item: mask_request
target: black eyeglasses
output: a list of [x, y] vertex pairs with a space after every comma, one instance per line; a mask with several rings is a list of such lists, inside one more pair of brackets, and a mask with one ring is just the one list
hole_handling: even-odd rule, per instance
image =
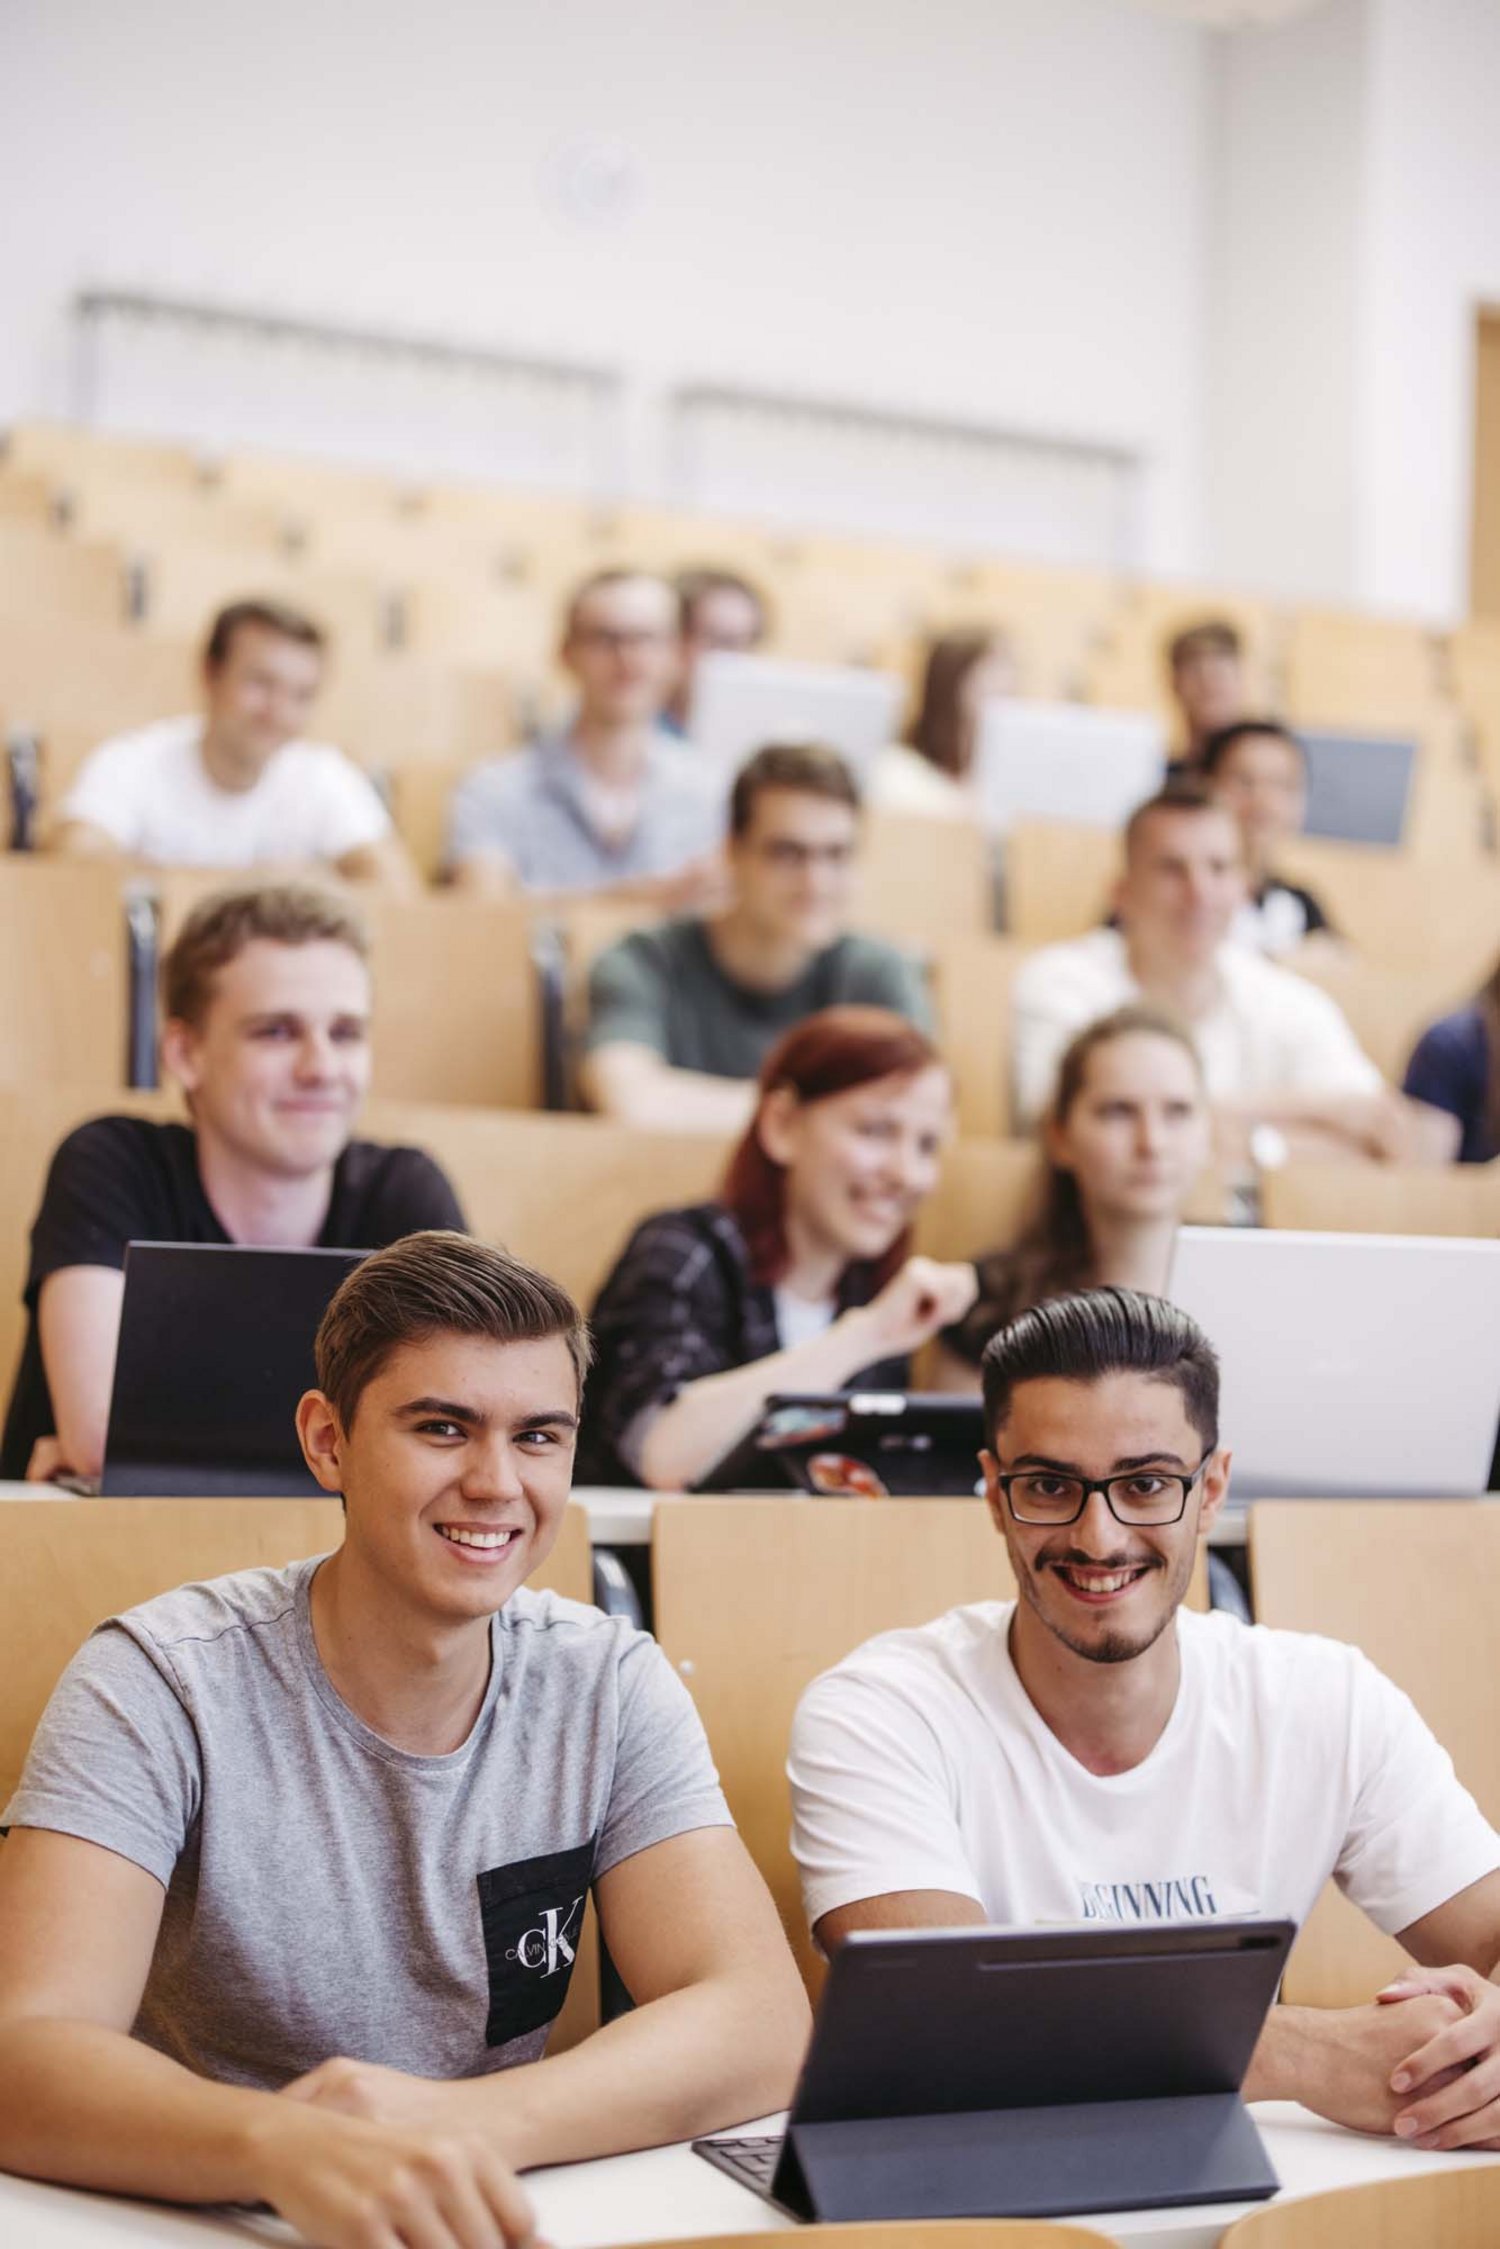
[[1101, 1480], [1089, 1480], [1057, 1471], [1038, 1469], [999, 1474], [997, 1480], [1015, 1521], [1038, 1527], [1063, 1527], [1079, 1519], [1093, 1493], [1102, 1493], [1113, 1517], [1125, 1527], [1161, 1527], [1177, 1523], [1184, 1515], [1189, 1495], [1213, 1456], [1212, 1446], [1190, 1476], [1147, 1467]]

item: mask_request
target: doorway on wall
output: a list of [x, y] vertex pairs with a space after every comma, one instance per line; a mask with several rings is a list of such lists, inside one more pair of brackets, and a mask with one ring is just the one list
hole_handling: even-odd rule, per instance
[[1476, 323], [1473, 477], [1470, 583], [1470, 609], [1471, 615], [1500, 623], [1500, 307], [1480, 310]]

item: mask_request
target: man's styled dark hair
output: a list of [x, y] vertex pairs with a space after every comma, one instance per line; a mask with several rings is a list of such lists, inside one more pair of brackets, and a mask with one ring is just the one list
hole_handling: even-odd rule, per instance
[[736, 775], [730, 796], [729, 831], [732, 838], [741, 838], [752, 824], [756, 800], [761, 793], [776, 789], [795, 791], [844, 804], [858, 816], [861, 809], [861, 792], [846, 762], [836, 750], [816, 741], [767, 744], [752, 755]]
[[1124, 857], [1129, 860], [1139, 839], [1140, 831], [1155, 817], [1166, 814], [1213, 815], [1233, 819], [1220, 799], [1197, 773], [1173, 778], [1154, 795], [1135, 808], [1126, 823], [1123, 833]]
[[213, 997], [213, 978], [253, 942], [260, 940], [293, 946], [319, 942], [339, 943], [367, 963], [370, 943], [361, 917], [342, 897], [307, 884], [283, 882], [215, 892], [192, 909], [160, 965], [160, 989], [164, 1017], [199, 1025]]
[[1269, 736], [1286, 744], [1296, 753], [1305, 775], [1308, 769], [1308, 753], [1305, 745], [1296, 733], [1279, 720], [1267, 718], [1244, 718], [1215, 731], [1206, 738], [1197, 756], [1197, 769], [1205, 780], [1212, 779], [1238, 743], [1249, 738]]
[[360, 1397], [396, 1349], [448, 1333], [507, 1343], [563, 1338], [581, 1391], [592, 1347], [583, 1317], [565, 1289], [504, 1250], [451, 1230], [429, 1230], [411, 1234], [362, 1261], [345, 1279], [329, 1303], [314, 1340], [317, 1385], [331, 1403], [345, 1432], [350, 1429]]
[[257, 629], [309, 648], [321, 655], [327, 642], [323, 629], [305, 614], [291, 606], [267, 599], [249, 598], [234, 602], [219, 611], [213, 622], [203, 649], [203, 669], [211, 674], [220, 670], [229, 658], [236, 634], [243, 628]]
[[1177, 632], [1168, 642], [1166, 656], [1169, 673], [1175, 676], [1185, 664], [1203, 655], [1219, 655], [1238, 659], [1243, 654], [1243, 639], [1238, 629], [1229, 619], [1208, 617]]
[[1178, 1389], [1190, 1421], [1209, 1451], [1218, 1443], [1219, 1362], [1211, 1344], [1193, 1319], [1164, 1298], [1113, 1286], [1050, 1298], [1024, 1311], [997, 1331], [986, 1347], [981, 1363], [986, 1438], [992, 1450], [1018, 1385], [1030, 1380], [1057, 1379], [1089, 1384], [1116, 1373], [1138, 1373]]

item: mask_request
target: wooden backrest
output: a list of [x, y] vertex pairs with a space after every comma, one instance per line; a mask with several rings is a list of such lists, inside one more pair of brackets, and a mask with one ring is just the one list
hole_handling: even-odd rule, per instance
[[451, 1107], [375, 1102], [359, 1128], [370, 1137], [419, 1144], [439, 1161], [452, 1179], [472, 1229], [483, 1238], [501, 1243], [563, 1284], [587, 1309], [635, 1224], [652, 1211], [705, 1199], [715, 1192], [729, 1148], [717, 1135], [650, 1133], [590, 1116], [487, 1112]]
[[[1412, 1699], [1491, 1821], [1500, 1825], [1500, 1670], [1494, 1663], [1495, 1618], [1500, 1615], [1500, 1501], [1325, 1502], [1281, 1501], [1251, 1508], [1250, 1545], [1256, 1615], [1264, 1624], [1321, 1634], [1354, 1643]], [[1287, 1997], [1299, 2003], [1342, 2006], [1370, 1999], [1405, 1957], [1331, 1887], [1306, 1926], [1288, 1966]]]
[[1219, 2236], [1219, 2249], [1440, 2249], [1491, 2249], [1500, 2235], [1500, 2164], [1461, 2169], [1443, 2168], [1272, 2202], [1239, 2219]]
[[[366, 886], [349, 891], [369, 932], [373, 995], [373, 1093], [388, 1099], [529, 1110], [542, 1099], [542, 1007], [529, 916], [519, 903], [482, 901], [443, 894], [397, 897]], [[158, 870], [150, 879], [161, 905], [161, 945], [169, 945], [194, 903], [226, 882], [218, 870]]]
[[1287, 965], [1325, 990], [1341, 1008], [1361, 1046], [1389, 1080], [1399, 1086], [1415, 1042], [1429, 1024], [1468, 1000], [1473, 991], [1473, 978], [1464, 970], [1445, 965], [1400, 971], [1339, 951], [1307, 948]]
[[1396, 972], [1448, 967], [1478, 984], [1500, 949], [1500, 871], [1485, 863], [1450, 864], [1441, 871], [1412, 854], [1303, 837], [1289, 844], [1279, 858], [1281, 873], [1313, 890], [1338, 932], [1368, 963]]
[[955, 935], [981, 935], [993, 927], [991, 841], [978, 823], [882, 811], [877, 805], [865, 812], [852, 923], [861, 931], [928, 953]]
[[1070, 939], [1100, 925], [1110, 912], [1111, 894], [1122, 863], [1119, 831], [1078, 823], [1040, 820], [1016, 823], [1003, 845], [1004, 907], [1006, 933], [1018, 944], [1041, 945]]
[[1387, 1234], [1492, 1237], [1500, 1233], [1500, 1163], [1424, 1168], [1366, 1164], [1298, 1163], [1264, 1173], [1260, 1182], [1262, 1223], [1277, 1228]]
[[966, 1137], [1003, 1140], [1011, 1130], [1010, 1068], [1010, 994], [1015, 973], [1025, 952], [1009, 939], [988, 936], [947, 942], [935, 955], [933, 969], [939, 1044], [954, 1076], [959, 1130]]
[[66, 1081], [106, 1088], [124, 1086], [127, 1061], [128, 988], [126, 923], [120, 874], [103, 865], [58, 862], [13, 852], [0, 859], [0, 1084], [27, 1085]]
[[[1113, 2239], [1081, 2224], [1053, 2221], [985, 2219], [973, 2220], [858, 2222], [815, 2225], [807, 2234], [814, 2249], [1113, 2249]], [[674, 2249], [764, 2249], [765, 2232], [712, 2236], [674, 2243]]]
[[1040, 1180], [1041, 1160], [1038, 1146], [1032, 1141], [960, 1139], [946, 1151], [938, 1185], [920, 1211], [916, 1230], [917, 1246], [923, 1253], [946, 1260], [967, 1260], [1015, 1239]]
[[107, 626], [125, 620], [127, 580], [125, 558], [117, 548], [101, 543], [77, 541], [50, 527], [13, 521], [0, 523], [0, 608], [13, 609], [20, 605], [83, 624]]
[[[771, 1890], [806, 1977], [817, 1974], [789, 1845], [790, 1805], [784, 1764], [797, 1701], [813, 1679], [877, 1633], [928, 1622], [956, 1604], [1014, 1597], [1013, 1572], [986, 1507], [970, 1499], [831, 1500], [696, 1498], [662, 1500], [654, 1511], [652, 1559], [656, 1637], [694, 1696], [734, 1818]], [[1190, 1599], [1203, 1607], [1206, 1581], [1201, 1563]]]
[[1285, 708], [1302, 725], [1387, 731], [1406, 726], [1419, 726], [1431, 715], [1438, 701], [1436, 636], [1421, 624], [1358, 613], [1303, 610], [1292, 617], [1285, 648]]

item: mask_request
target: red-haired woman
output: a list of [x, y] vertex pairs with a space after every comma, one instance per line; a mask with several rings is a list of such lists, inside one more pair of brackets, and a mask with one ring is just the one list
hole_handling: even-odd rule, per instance
[[586, 1388], [578, 1480], [683, 1489], [699, 1484], [752, 1427], [771, 1392], [907, 1386], [909, 1354], [968, 1310], [977, 1286], [973, 1268], [910, 1255], [911, 1221], [934, 1184], [952, 1121], [949, 1075], [928, 1038], [908, 1021], [883, 1009], [844, 1005], [815, 1014], [783, 1037], [762, 1067], [757, 1108], [714, 1202], [651, 1216], [636, 1229], [593, 1307], [596, 1360]]

